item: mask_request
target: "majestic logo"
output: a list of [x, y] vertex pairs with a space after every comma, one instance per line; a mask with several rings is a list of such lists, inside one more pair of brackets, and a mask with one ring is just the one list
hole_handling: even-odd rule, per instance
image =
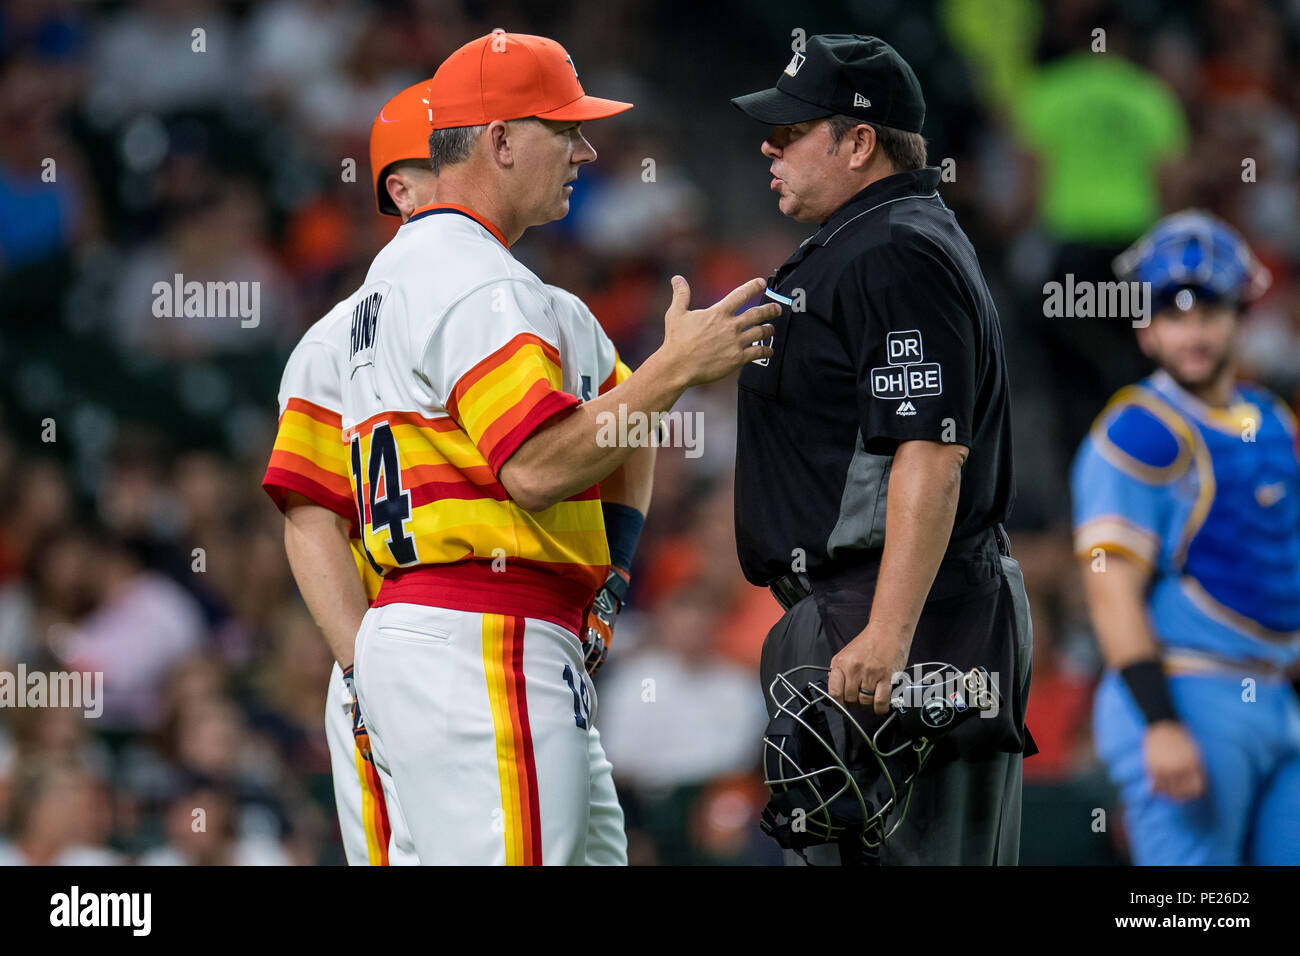
[[853, 106], [856, 108], [869, 108], [871, 105], [871, 101], [861, 94], [855, 92]]
[[905, 400], [896, 408], [896, 414], [902, 416], [910, 416], [916, 414], [916, 410], [911, 401]]
[[796, 52], [784, 71], [787, 76], [795, 77], [806, 59], [804, 54]]

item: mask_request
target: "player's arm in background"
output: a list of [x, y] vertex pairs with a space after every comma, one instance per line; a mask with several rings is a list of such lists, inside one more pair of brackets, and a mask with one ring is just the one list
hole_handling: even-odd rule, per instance
[[285, 509], [285, 547], [292, 573], [310, 613], [324, 636], [333, 655], [345, 671], [352, 667], [356, 635], [369, 605], [350, 542], [351, 522], [328, 508], [317, 505], [300, 493], [291, 491], [287, 495]]
[[1178, 475], [1184, 455], [1176, 439], [1144, 409], [1121, 404], [1102, 413], [1080, 450], [1072, 469], [1076, 554], [1079, 559], [1089, 613], [1106, 666], [1120, 674], [1148, 723], [1143, 745], [1145, 766], [1155, 791], [1179, 800], [1193, 799], [1204, 793], [1205, 779], [1199, 748], [1174, 711], [1162, 666], [1162, 646], [1151, 626], [1147, 608], [1148, 591], [1159, 555], [1164, 511], [1169, 506], [1168, 483]]
[[[640, 526], [648, 515], [653, 493], [653, 480], [657, 449], [653, 444], [633, 450], [622, 464], [599, 482], [601, 502], [604, 507], [607, 532], [610, 536], [612, 565], [629, 572]], [[603, 365], [608, 361], [612, 369], [600, 387], [598, 394], [604, 395], [631, 377], [632, 371], [618, 356], [612, 343], [600, 332]], [[630, 542], [620, 541], [625, 536], [620, 529], [629, 521], [636, 524], [635, 534]], [[621, 508], [635, 512], [638, 518], [620, 517]], [[585, 305], [578, 305], [585, 310]]]
[[[625, 603], [631, 580], [632, 559], [651, 502], [657, 449], [653, 444], [634, 449], [622, 464], [600, 482], [600, 494], [611, 565], [604, 587], [599, 591], [588, 614], [583, 640], [587, 674], [595, 675], [612, 647], [615, 622]], [[599, 334], [602, 369], [610, 359], [613, 367], [600, 388], [601, 395], [631, 377], [631, 371], [620, 358], [592, 315], [591, 322]], [[588, 314], [585, 306], [578, 300], [575, 305]]]
[[[616, 347], [605, 332], [598, 319], [578, 296], [559, 287], [547, 285], [553, 306], [573, 326], [575, 336], [591, 336], [597, 361], [596, 370], [598, 380], [597, 397], [605, 396], [633, 376], [632, 370], [620, 357]], [[633, 509], [644, 519], [648, 514], [653, 492], [653, 477], [657, 448], [652, 445], [635, 449], [622, 464], [599, 482], [601, 502]], [[626, 569], [631, 565], [615, 560], [615, 564]]]
[[[1084, 589], [1094, 630], [1107, 666], [1123, 674], [1135, 674], [1141, 688], [1143, 681], [1163, 681], [1163, 674], [1159, 672], [1160, 646], [1149, 626], [1146, 608], [1146, 591], [1151, 571], [1145, 566], [1118, 553], [1107, 552], [1104, 571], [1092, 570], [1091, 559], [1083, 562]], [[1145, 763], [1154, 790], [1175, 799], [1193, 799], [1201, 795], [1206, 784], [1197, 745], [1174, 715], [1149, 722], [1144, 744]]]
[[325, 343], [304, 339], [290, 357], [281, 384], [279, 426], [263, 486], [285, 516], [285, 546], [292, 573], [312, 617], [324, 635], [334, 657], [346, 671], [352, 665], [356, 634], [369, 604], [351, 541], [355, 509], [351, 494], [345, 449], [341, 436], [341, 397], [336, 358]]
[[[650, 445], [633, 450], [622, 464], [600, 481], [601, 500], [603, 504], [616, 504], [636, 510], [644, 519], [648, 514], [653, 492], [653, 478], [657, 447]], [[598, 392], [602, 396], [623, 383], [632, 375], [631, 369], [613, 352], [613, 370]], [[610, 342], [607, 347], [612, 350], [614, 346]]]
[[633, 450], [622, 464], [600, 482], [602, 504], [617, 504], [637, 510], [644, 519], [648, 514], [653, 492], [653, 477], [656, 459], [656, 447], [644, 447]]

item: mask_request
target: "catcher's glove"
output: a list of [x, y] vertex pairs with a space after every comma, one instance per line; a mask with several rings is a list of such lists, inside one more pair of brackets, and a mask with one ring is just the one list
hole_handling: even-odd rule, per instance
[[372, 762], [372, 756], [368, 733], [356, 693], [354, 678], [354, 667], [350, 666], [343, 671], [343, 678], [349, 694], [352, 700], [352, 718], [354, 739], [357, 750], [366, 761]]
[[585, 668], [589, 676], [594, 676], [604, 661], [612, 642], [612, 634], [616, 618], [624, 603], [630, 580], [629, 572], [612, 565], [605, 583], [595, 596], [588, 614], [582, 640]]

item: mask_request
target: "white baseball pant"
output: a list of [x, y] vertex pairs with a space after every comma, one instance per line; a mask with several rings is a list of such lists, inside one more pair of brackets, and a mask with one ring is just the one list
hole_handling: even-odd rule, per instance
[[417, 860], [398, 807], [387, 800], [377, 768], [365, 762], [356, 749], [352, 718], [352, 698], [343, 679], [341, 667], [336, 662], [331, 674], [326, 703], [325, 724], [339, 824], [347, 863], [354, 866], [415, 864]]
[[527, 865], [550, 864], [626, 864], [626, 837], [609, 766], [594, 726], [596, 700], [576, 635], [557, 624], [536, 619], [444, 609], [411, 604], [391, 604], [369, 609], [363, 621], [356, 644], [356, 685], [386, 796], [391, 792], [420, 864]]

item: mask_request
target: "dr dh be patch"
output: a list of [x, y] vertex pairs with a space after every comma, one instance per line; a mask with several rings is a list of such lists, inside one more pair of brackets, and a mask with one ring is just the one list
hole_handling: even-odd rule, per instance
[[919, 330], [887, 332], [886, 341], [888, 365], [874, 368], [870, 371], [873, 397], [886, 400], [901, 400], [896, 415], [916, 415], [911, 399], [942, 394], [941, 368], [939, 363], [924, 361], [922, 338]]

